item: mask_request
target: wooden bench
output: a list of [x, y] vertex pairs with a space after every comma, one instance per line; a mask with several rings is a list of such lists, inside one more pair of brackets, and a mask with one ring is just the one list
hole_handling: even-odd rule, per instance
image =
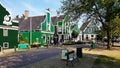
[[64, 55], [67, 56], [67, 61], [66, 59], [67, 63], [66, 65], [69, 65], [67, 64], [71, 63], [73, 67], [74, 62], [77, 60], [78, 62], [78, 58], [76, 56], [75, 51], [69, 51]]

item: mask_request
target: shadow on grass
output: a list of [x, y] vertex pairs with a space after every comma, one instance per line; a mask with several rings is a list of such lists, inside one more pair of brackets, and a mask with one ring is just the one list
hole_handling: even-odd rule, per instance
[[83, 57], [78, 59], [80, 60], [79, 61], [75, 61], [72, 67], [70, 62], [67, 67], [66, 62], [65, 60], [61, 60], [61, 55], [57, 55], [59, 56], [54, 57], [41, 61], [34, 64], [33, 64], [30, 65], [22, 68], [91, 68], [94, 62], [96, 56], [95, 55], [83, 53]]
[[98, 55], [95, 61], [94, 60], [94, 64], [92, 68], [120, 68], [120, 60], [110, 57], [102, 55]]
[[66, 66], [66, 61], [61, 60], [61, 55], [59, 55], [55, 57], [50, 58], [36, 63], [29, 65], [25, 67], [22, 68], [120, 68], [120, 60], [117, 60], [117, 59], [102, 55], [98, 55], [94, 54], [83, 53], [83, 57], [81, 58], [79, 58], [79, 62], [75, 62], [74, 65], [75, 66], [71, 66], [70, 62], [68, 66]]

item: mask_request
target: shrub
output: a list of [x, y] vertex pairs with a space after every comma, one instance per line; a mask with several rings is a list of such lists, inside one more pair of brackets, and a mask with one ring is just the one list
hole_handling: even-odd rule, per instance
[[64, 42], [63, 45], [74, 45], [76, 43], [72, 41], [66, 41], [68, 42]]

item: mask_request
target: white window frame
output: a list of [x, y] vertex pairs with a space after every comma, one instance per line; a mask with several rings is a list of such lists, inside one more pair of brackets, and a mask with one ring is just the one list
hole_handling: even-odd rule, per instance
[[36, 38], [36, 42], [39, 42], [39, 38]]
[[50, 24], [47, 24], [47, 28], [49, 29], [46, 30], [50, 31]]
[[58, 32], [62, 32], [62, 27], [59, 27], [58, 30]]
[[[9, 42], [5, 42], [3, 44], [3, 48], [10, 48], [9, 47]], [[7, 43], [7, 47], [4, 45]]]
[[8, 36], [8, 29], [3, 29], [3, 36]]

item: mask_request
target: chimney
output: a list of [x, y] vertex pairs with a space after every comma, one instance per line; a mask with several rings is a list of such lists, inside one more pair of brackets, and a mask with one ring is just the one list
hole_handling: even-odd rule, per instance
[[56, 10], [57, 14], [57, 17], [61, 16], [60, 15], [60, 11]]
[[25, 19], [28, 19], [29, 15], [29, 11], [27, 10], [26, 9], [24, 13]]

